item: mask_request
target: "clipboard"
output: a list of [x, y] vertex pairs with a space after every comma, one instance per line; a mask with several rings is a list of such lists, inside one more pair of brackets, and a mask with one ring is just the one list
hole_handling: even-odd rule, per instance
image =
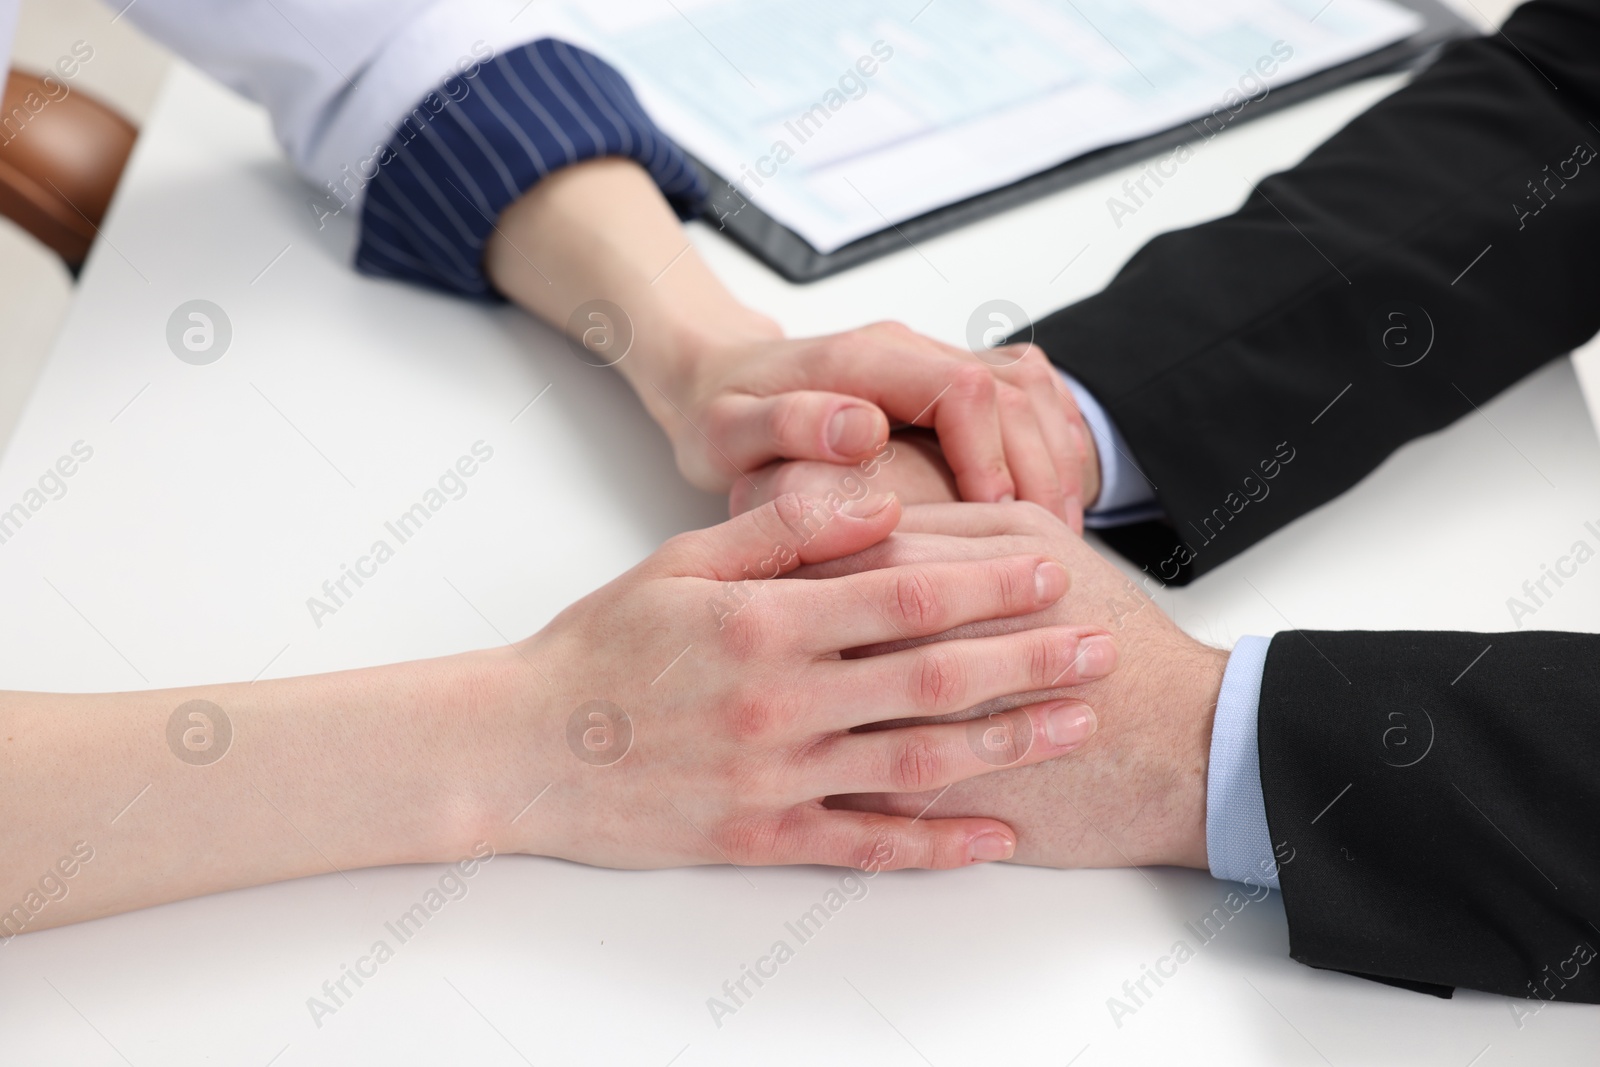
[[[770, 217], [701, 161], [690, 158], [713, 191], [700, 216], [789, 282], [803, 283], [822, 279], [928, 239], [1192, 141], [1199, 129], [1191, 121], [1162, 132], [1086, 153], [1026, 178], [934, 210], [856, 240], [830, 253], [819, 252], [797, 233]], [[1451, 40], [1480, 35], [1477, 28], [1439, 0], [1394, 0], [1422, 16], [1425, 24], [1414, 35], [1376, 51], [1277, 88], [1230, 114], [1220, 131], [1370, 76], [1426, 67]]]

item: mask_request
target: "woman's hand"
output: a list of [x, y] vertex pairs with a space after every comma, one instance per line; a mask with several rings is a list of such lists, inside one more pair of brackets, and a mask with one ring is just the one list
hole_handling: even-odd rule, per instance
[[503, 212], [485, 252], [485, 269], [499, 290], [567, 334], [589, 362], [616, 367], [670, 437], [683, 475], [700, 488], [724, 492], [773, 460], [856, 463], [878, 452], [894, 423], [935, 429], [961, 498], [972, 501], [1031, 500], [1073, 524], [1095, 494], [1092, 445], [1070, 396], [1039, 350], [1018, 345], [974, 354], [921, 336], [899, 324], [883, 323], [824, 337], [788, 341], [774, 321], [739, 302], [712, 273], [644, 169], [630, 161], [606, 157], [565, 168], [542, 180]]
[[664, 382], [647, 379], [649, 371], [620, 364], [673, 441], [681, 471], [700, 488], [749, 493], [757, 488], [764, 468], [776, 460], [842, 464], [862, 461], [881, 450], [893, 423], [935, 430], [956, 499], [983, 502], [1029, 499], [1078, 527], [1083, 509], [1097, 491], [1098, 469], [1090, 436], [1068, 392], [1038, 348], [1019, 346], [984, 353], [989, 359], [929, 339], [897, 323], [882, 323], [835, 335], [795, 341], [766, 336], [719, 344], [703, 343], [678, 362], [683, 371]]
[[865, 645], [930, 636], [964, 624], [1032, 614], [1059, 601], [1068, 587], [1068, 571], [1046, 554], [1028, 551], [946, 563], [930, 558], [915, 565], [815, 581], [780, 578], [801, 566], [834, 560], [884, 541], [901, 517], [897, 500], [879, 494], [837, 511], [789, 495], [718, 527], [676, 537], [637, 568], [568, 609], [519, 650], [537, 670], [535, 709], [504, 743], [546, 755], [522, 786], [530, 796], [550, 781], [548, 793], [518, 825], [528, 837], [503, 846], [608, 866], [641, 867], [704, 863], [819, 863], [848, 866], [945, 868], [1010, 857], [1016, 837], [1004, 823], [981, 817], [946, 819], [825, 810], [820, 799], [830, 794], [934, 791], [997, 766], [967, 724], [926, 725], [858, 734], [853, 729], [876, 721], [957, 712], [1002, 697], [1020, 703], [1036, 742], [1017, 762], [1049, 760], [1082, 744], [1094, 729], [1094, 713], [1062, 690], [1111, 672], [1116, 652], [1104, 629], [1066, 623], [857, 659], [841, 659], [841, 651]]
[[[385, 864], [460, 861], [513, 850], [626, 868], [725, 862], [950, 867], [1010, 857], [1017, 835], [997, 820], [826, 810], [820, 799], [831, 793], [897, 794], [936, 789], [999, 766], [1047, 759], [1081, 745], [1094, 729], [1094, 714], [1063, 689], [1110, 673], [1116, 652], [1104, 629], [1070, 622], [848, 660], [840, 650], [1032, 615], [1058, 602], [1068, 588], [1068, 572], [1046, 552], [974, 551], [953, 537], [914, 564], [816, 581], [777, 577], [806, 564], [822, 564], [883, 542], [901, 516], [896, 500], [863, 492], [849, 513], [786, 497], [721, 526], [677, 537], [635, 569], [569, 608], [532, 639], [495, 649], [319, 676], [102, 695], [0, 693], [0, 809], [28, 815], [0, 823], [0, 899], [38, 901], [6, 933], [38, 929], [227, 889]], [[1023, 756], [965, 725], [935, 724], [855, 734], [853, 728], [882, 719], [958, 712], [996, 697], [1025, 707], [1019, 714], [1039, 741]], [[70, 895], [39, 897], [40, 878], [75, 877]]]
[[[1055, 448], [1016, 429], [1006, 448], [1006, 459], [1014, 469], [1030, 472], [1024, 483], [1035, 493], [1022, 493], [1020, 498], [1038, 504], [1083, 534], [1083, 512], [1099, 495], [1099, 453], [1071, 395], [1056, 382], [1050, 389], [1058, 390], [1056, 415], [1070, 430], [1065, 444]], [[874, 457], [874, 485], [881, 491], [892, 491], [905, 504], [948, 504], [965, 498], [939, 438], [916, 427], [893, 432], [887, 445]], [[775, 461], [736, 480], [728, 495], [729, 514], [738, 515], [786, 493], [825, 494], [839, 482], [840, 472], [837, 462], [803, 461]], [[1001, 381], [997, 387], [1002, 406], [1011, 405], [1020, 390]], [[1005, 426], [1026, 427], [1026, 420], [1008, 417]], [[1069, 495], [1066, 486], [1078, 486]], [[1045, 418], [1037, 426], [1049, 426]]]

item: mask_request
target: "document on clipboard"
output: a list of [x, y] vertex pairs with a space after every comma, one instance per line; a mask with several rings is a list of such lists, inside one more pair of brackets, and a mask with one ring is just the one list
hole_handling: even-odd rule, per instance
[[620, 67], [660, 126], [739, 195], [823, 254], [899, 223], [1017, 181], [1090, 152], [1192, 122], [1195, 126], [1281, 87], [1416, 34], [1424, 20], [1414, 9], [1388, 0], [903, 0], [612, 0], [596, 5], [570, 0], [560, 5], [583, 39]]

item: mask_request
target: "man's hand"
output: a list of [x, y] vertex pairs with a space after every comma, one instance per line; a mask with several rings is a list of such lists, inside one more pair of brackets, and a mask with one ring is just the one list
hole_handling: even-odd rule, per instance
[[[874, 467], [874, 485], [882, 491], [893, 491], [907, 505], [957, 502], [963, 498], [937, 438], [925, 431], [910, 428], [890, 435], [889, 451]], [[841, 472], [836, 464], [811, 461], [774, 462], [733, 483], [730, 495], [730, 513], [740, 514], [788, 492], [823, 494], [838, 484]], [[1076, 429], [1066, 458], [1077, 464], [1084, 509], [1092, 506], [1099, 493], [1099, 458], [1092, 436], [1071, 398], [1064, 390], [1060, 400], [1069, 423]], [[1070, 511], [1064, 516], [1075, 531], [1082, 532], [1081, 513]]]
[[[1036, 613], [1065, 594], [1069, 572], [1046, 555], [986, 555], [1001, 544], [990, 538], [957, 557], [954, 538], [938, 538], [950, 558], [815, 581], [782, 580], [781, 575], [865, 549], [889, 536], [901, 513], [894, 497], [879, 495], [838, 511], [791, 495], [711, 529], [676, 537], [634, 570], [571, 606], [520, 648], [539, 680], [528, 680], [532, 712], [525, 728], [506, 734], [507, 751], [546, 754], [515, 777], [520, 791], [536, 780], [556, 783], [514, 848], [608, 866], [641, 867], [717, 862], [949, 867], [1009, 857], [1015, 837], [1004, 823], [982, 816], [943, 819], [827, 810], [820, 799], [839, 792], [933, 791], [1004, 764], [1050, 759], [1083, 743], [1094, 730], [1094, 714], [1068, 690], [1115, 668], [1115, 646], [1102, 628], [1040, 619]], [[1024, 706], [1013, 714], [1035, 741], [999, 762], [974, 746], [964, 723], [924, 724], [858, 734], [853, 728], [888, 718], [922, 718], [962, 711], [995, 699]], [[846, 660], [842, 650], [944, 632], [957, 625], [1019, 615], [1035, 616], [1038, 626]]]
[[1003, 820], [1017, 832], [1016, 861], [1058, 867], [1166, 864], [1206, 868], [1205, 793], [1212, 719], [1228, 654], [1201, 644], [1181, 632], [1138, 586], [1052, 517], [1030, 506], [987, 507], [967, 504], [909, 508], [894, 537], [852, 558], [806, 569], [805, 574], [834, 575], [970, 554], [1040, 552], [1062, 560], [1074, 576], [1070, 594], [1036, 615], [957, 628], [944, 637], [964, 638], [1064, 620], [1103, 627], [1117, 639], [1121, 662], [1115, 674], [1074, 691], [1096, 709], [1099, 725], [1093, 741], [1065, 757], [960, 782], [942, 794], [860, 794], [830, 799], [830, 805], [851, 809], [914, 815], [931, 803], [930, 815], [948, 817], [980, 814]]

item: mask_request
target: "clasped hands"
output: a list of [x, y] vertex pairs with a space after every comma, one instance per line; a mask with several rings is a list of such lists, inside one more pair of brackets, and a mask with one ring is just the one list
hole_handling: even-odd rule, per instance
[[[729, 493], [733, 521], [675, 539], [639, 567], [571, 607], [519, 649], [539, 670], [527, 727], [546, 743], [527, 746], [524, 728], [506, 734], [502, 746], [540, 764], [508, 766], [507, 790], [552, 782], [539, 811], [505, 847], [612, 865], [811, 862], [865, 866], [951, 866], [1003, 857], [1048, 864], [1204, 863], [1204, 781], [1211, 717], [1225, 657], [1188, 639], [1149, 603], [1148, 594], [1088, 548], [1076, 533], [1100, 489], [1096, 446], [1065, 384], [1036, 347], [1012, 345], [977, 356], [889, 323], [798, 341], [733, 296], [694, 250], [645, 173], [626, 161], [591, 161], [546, 178], [505, 212], [484, 259], [497, 288], [549, 322], [570, 324], [575, 310], [602, 296], [630, 319], [632, 347], [613, 363], [672, 442], [679, 470], [698, 488]], [[467, 806], [485, 824], [525, 803], [489, 791]], [[517, 701], [530, 672], [516, 663], [500, 694]], [[827, 516], [813, 540], [789, 532], [811, 515]]]
[[[1002, 858], [1063, 867], [1163, 863], [1205, 867], [1204, 796], [1211, 718], [1227, 655], [1184, 636], [1142, 589], [1084, 543], [1075, 528], [1098, 486], [1094, 446], [1066, 391], [1035, 348], [1000, 369], [889, 324], [813, 341], [747, 340], [730, 345], [675, 383], [667, 414], [640, 392], [674, 441], [680, 468], [699, 486], [731, 489], [733, 521], [675, 538], [637, 568], [571, 607], [522, 647], [523, 659], [540, 666], [544, 731], [565, 728], [567, 745], [543, 771], [554, 784], [534, 837], [509, 846], [608, 866], [647, 867], [693, 863], [818, 863], [879, 869], [959, 866]], [[937, 432], [910, 430], [889, 440], [890, 418]], [[550, 709], [571, 709], [569, 722], [550, 722]]]
[[[899, 488], [916, 491], [907, 503], [952, 498], [978, 502], [1032, 501], [1081, 532], [1083, 511], [1099, 493], [1099, 464], [1094, 441], [1069, 391], [1038, 347], [1017, 344], [987, 351], [983, 358], [916, 333], [899, 323], [886, 322], [819, 338], [787, 340], [770, 320], [744, 313], [738, 326], [726, 326], [712, 339], [690, 333], [652, 352], [652, 360], [623, 361], [617, 365], [672, 441], [680, 472], [702, 490], [731, 491], [735, 514], [771, 497], [786, 462], [830, 465], [861, 463], [883, 450], [893, 425], [935, 431], [942, 461], [924, 464]], [[838, 477], [824, 470], [812, 472], [824, 481]]]

